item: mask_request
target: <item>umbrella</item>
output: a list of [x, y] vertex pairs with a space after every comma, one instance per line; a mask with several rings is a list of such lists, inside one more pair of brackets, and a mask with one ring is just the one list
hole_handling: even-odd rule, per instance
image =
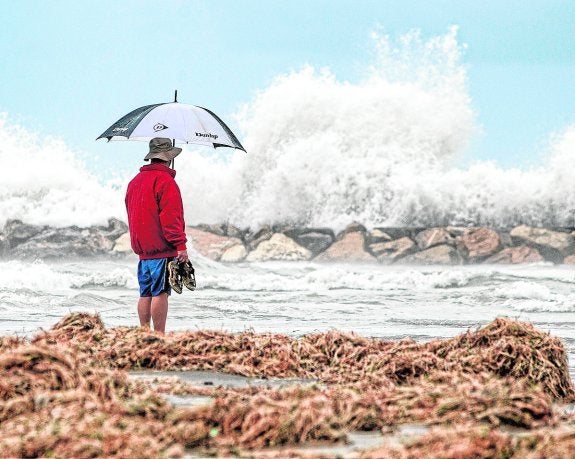
[[162, 103], [143, 106], [134, 110], [121, 118], [104, 131], [96, 140], [103, 138], [110, 140], [140, 140], [147, 141], [155, 137], [171, 138], [173, 143], [196, 144], [218, 147], [230, 147], [246, 151], [237, 138], [226, 124], [214, 113], [206, 108], [177, 102], [177, 91], [175, 91], [174, 103]]

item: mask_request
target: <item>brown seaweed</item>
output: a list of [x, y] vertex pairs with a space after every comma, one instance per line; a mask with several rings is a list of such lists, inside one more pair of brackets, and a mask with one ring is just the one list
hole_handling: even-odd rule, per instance
[[[431, 433], [399, 446], [386, 446], [363, 453], [365, 457], [568, 457], [562, 453], [575, 445], [574, 435], [564, 428], [573, 422], [573, 416], [559, 414], [557, 404], [575, 400], [575, 391], [569, 376], [565, 350], [561, 341], [525, 323], [500, 318], [481, 328], [450, 339], [419, 343], [412, 340], [387, 341], [334, 331], [295, 338], [280, 334], [245, 332], [236, 334], [211, 331], [178, 332], [159, 335], [145, 329], [121, 327], [107, 329], [98, 315], [72, 314], [27, 342], [17, 337], [0, 338], [0, 451], [14, 457], [182, 457], [185, 448], [198, 447], [215, 454], [237, 454], [258, 457], [313, 457], [292, 447], [312, 442], [333, 443], [345, 441], [347, 431], [392, 430], [403, 423], [423, 423], [434, 427]], [[129, 378], [127, 369], [179, 370], [212, 370], [266, 378], [313, 378], [318, 384], [237, 389], [221, 387], [198, 387], [165, 377], [150, 383]], [[215, 400], [209, 405], [190, 408], [175, 408], [162, 397], [161, 393], [209, 395]], [[524, 436], [512, 436], [506, 429], [522, 429]], [[260, 448], [280, 447], [283, 454]]]

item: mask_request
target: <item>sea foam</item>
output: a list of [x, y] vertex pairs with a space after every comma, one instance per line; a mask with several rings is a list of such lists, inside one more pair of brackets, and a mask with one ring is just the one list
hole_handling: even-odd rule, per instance
[[124, 218], [123, 194], [115, 187], [104, 185], [93, 175], [89, 173], [73, 151], [63, 141], [51, 138], [41, 139], [35, 134], [19, 125], [9, 122], [7, 116], [0, 114], [0, 162], [3, 166], [0, 170], [0, 224], [3, 225], [7, 219], [19, 219], [31, 224], [49, 225], [58, 227], [71, 225], [88, 226], [95, 224], [106, 224], [108, 217]]
[[503, 169], [493, 162], [476, 162], [465, 168], [457, 166], [472, 138], [480, 131], [468, 91], [466, 69], [461, 62], [464, 49], [457, 41], [457, 29], [453, 28], [445, 35], [425, 40], [416, 31], [402, 37], [397, 42], [388, 36], [374, 35], [376, 52], [367, 76], [358, 83], [341, 81], [327, 69], [309, 67], [278, 77], [241, 110], [238, 116], [248, 154], [237, 152], [220, 162], [196, 149], [191, 155], [182, 155], [180, 175], [187, 205], [195, 221], [228, 221], [243, 226], [277, 223], [341, 228], [355, 220], [369, 226], [481, 225], [507, 227], [523, 223], [546, 226], [574, 226], [575, 195], [571, 191], [571, 172], [575, 165], [575, 126], [567, 127], [560, 135], [554, 135], [540, 165]]
[[[572, 171], [575, 167], [575, 126], [567, 126], [558, 134], [550, 134], [549, 146], [538, 165], [502, 168], [493, 162], [476, 162], [466, 167], [457, 166], [473, 137], [480, 131], [468, 89], [466, 69], [463, 60], [464, 47], [457, 40], [457, 28], [452, 28], [444, 35], [426, 39], [414, 31], [397, 39], [379, 34], [373, 35], [374, 53], [363, 78], [358, 81], [343, 81], [328, 69], [309, 66], [277, 77], [237, 112], [238, 135], [248, 152], [185, 146], [176, 163], [188, 224], [227, 222], [243, 227], [256, 227], [267, 222], [340, 228], [355, 220], [369, 227], [391, 226], [482, 225], [504, 228], [522, 223], [545, 226], [575, 226], [575, 195], [572, 191]], [[125, 219], [122, 195], [131, 176], [125, 176], [113, 187], [87, 171], [72, 149], [59, 140], [40, 140], [33, 133], [10, 123], [6, 116], [0, 117], [0, 160], [7, 166], [0, 170], [0, 223], [11, 217], [32, 223], [58, 226], [102, 224], [111, 216]]]

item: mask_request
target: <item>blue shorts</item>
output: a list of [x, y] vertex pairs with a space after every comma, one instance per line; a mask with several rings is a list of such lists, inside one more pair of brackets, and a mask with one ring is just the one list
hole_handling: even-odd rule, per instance
[[173, 258], [160, 258], [158, 259], [154, 259], [140, 260], [138, 266], [138, 278], [140, 289], [140, 297], [144, 297], [157, 296], [163, 293], [171, 294], [171, 288], [168, 281], [167, 264], [168, 262], [173, 260]]

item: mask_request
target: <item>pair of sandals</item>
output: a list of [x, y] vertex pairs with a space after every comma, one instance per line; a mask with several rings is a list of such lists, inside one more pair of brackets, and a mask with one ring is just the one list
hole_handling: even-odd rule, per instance
[[168, 280], [171, 287], [176, 293], [181, 294], [184, 286], [192, 291], [196, 289], [195, 271], [191, 261], [183, 262], [176, 260], [168, 262]]

